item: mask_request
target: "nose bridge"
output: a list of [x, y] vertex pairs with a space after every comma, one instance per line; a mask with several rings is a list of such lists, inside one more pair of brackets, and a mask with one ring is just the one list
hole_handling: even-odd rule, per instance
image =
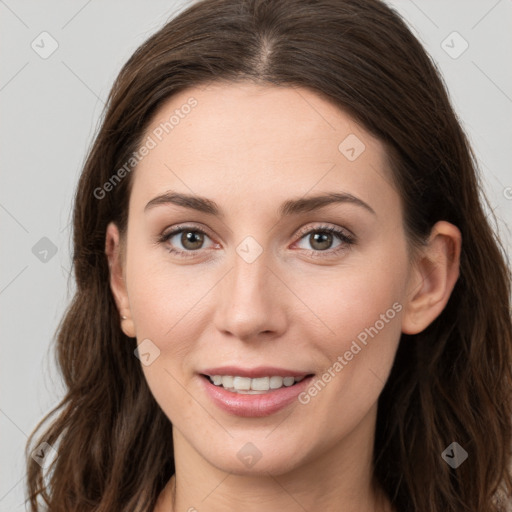
[[232, 259], [232, 269], [225, 277], [219, 289], [220, 296], [219, 305], [216, 312], [216, 324], [218, 329], [231, 334], [239, 338], [249, 338], [263, 332], [276, 334], [282, 331], [286, 321], [283, 302], [285, 299], [280, 291], [275, 277], [268, 267], [271, 263], [271, 254], [262, 248], [258, 249], [253, 240], [244, 240], [237, 248]]
[[269, 271], [267, 267], [269, 261], [267, 256], [259, 255], [254, 261], [245, 259], [237, 250], [237, 254], [233, 259], [233, 269], [231, 279], [231, 292], [234, 300], [236, 297], [242, 303], [247, 300], [252, 301], [258, 301], [264, 303], [264, 299], [268, 292], [269, 284]]

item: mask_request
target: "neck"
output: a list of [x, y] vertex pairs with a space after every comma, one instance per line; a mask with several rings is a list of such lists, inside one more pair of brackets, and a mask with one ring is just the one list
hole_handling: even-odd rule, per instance
[[315, 456], [303, 460], [301, 465], [282, 472], [277, 472], [263, 466], [257, 471], [257, 463], [249, 473], [242, 474], [222, 470], [211, 464], [195, 450], [177, 428], [172, 428], [175, 450], [176, 472], [166, 486], [155, 512], [201, 511], [206, 509], [212, 512], [236, 511], [242, 509], [246, 512], [257, 512], [262, 508], [284, 512], [302, 510], [321, 510], [325, 512], [388, 512], [392, 510], [388, 499], [372, 478], [373, 437], [376, 411], [372, 411], [357, 427], [342, 440], [318, 449]]

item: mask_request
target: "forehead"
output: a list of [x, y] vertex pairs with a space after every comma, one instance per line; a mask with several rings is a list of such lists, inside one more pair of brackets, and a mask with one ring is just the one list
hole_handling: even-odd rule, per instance
[[360, 126], [346, 113], [313, 92], [303, 88], [263, 86], [246, 83], [218, 83], [207, 86], [187, 89], [167, 100], [156, 113], [146, 131], [143, 143], [151, 148], [139, 162], [133, 175], [132, 202], [147, 201], [152, 197], [171, 189], [210, 197], [214, 195], [219, 200], [243, 196], [248, 200], [272, 203], [279, 198], [330, 190], [345, 191], [362, 196], [367, 202], [382, 203], [385, 198], [396, 201], [397, 196], [391, 182], [384, 146]]

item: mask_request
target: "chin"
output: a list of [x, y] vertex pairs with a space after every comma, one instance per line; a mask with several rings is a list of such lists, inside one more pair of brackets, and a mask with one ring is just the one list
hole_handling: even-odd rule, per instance
[[279, 438], [272, 440], [264, 438], [269, 434], [267, 429], [264, 434], [258, 439], [249, 440], [252, 436], [244, 436], [244, 442], [233, 438], [229, 444], [214, 450], [209, 449], [207, 453], [201, 454], [211, 464], [222, 471], [242, 476], [268, 475], [268, 473], [275, 475], [285, 474], [300, 466], [304, 456], [304, 445], [288, 443], [285, 447]]

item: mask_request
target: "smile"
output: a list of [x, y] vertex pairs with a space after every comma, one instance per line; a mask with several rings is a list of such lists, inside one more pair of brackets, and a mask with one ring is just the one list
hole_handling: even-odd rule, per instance
[[283, 377], [279, 376], [268, 376], [253, 378], [239, 376], [223, 375], [207, 375], [211, 383], [232, 392], [244, 394], [260, 394], [265, 393], [271, 390], [276, 390], [285, 387], [290, 387], [304, 379], [304, 375], [296, 377], [290, 376]]

